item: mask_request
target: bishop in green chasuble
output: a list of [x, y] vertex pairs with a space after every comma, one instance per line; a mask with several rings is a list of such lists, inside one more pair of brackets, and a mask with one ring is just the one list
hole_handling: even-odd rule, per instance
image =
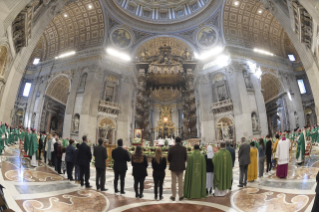
[[31, 165], [34, 166], [38, 166], [37, 159], [38, 142], [37, 136], [34, 129], [33, 128], [33, 132], [32, 132], [30, 141], [29, 146], [29, 150], [28, 154], [31, 158]]
[[214, 156], [213, 160], [214, 168], [214, 181], [213, 183], [215, 191], [215, 196], [224, 196], [227, 194], [227, 190], [232, 187], [231, 186], [231, 182], [233, 177], [232, 163], [232, 159], [230, 154], [229, 151], [224, 148], [221, 148]]
[[297, 161], [296, 162], [300, 164], [301, 163], [304, 161], [305, 155], [305, 147], [306, 135], [304, 130], [300, 135], [298, 140], [296, 156]]
[[187, 166], [185, 177], [184, 188], [184, 197], [188, 199], [195, 199], [206, 198], [206, 163], [205, 158], [198, 149], [195, 148], [193, 154], [188, 157]]

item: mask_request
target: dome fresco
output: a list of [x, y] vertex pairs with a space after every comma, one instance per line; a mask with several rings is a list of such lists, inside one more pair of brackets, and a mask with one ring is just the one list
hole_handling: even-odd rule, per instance
[[137, 19], [149, 22], [164, 23], [166, 24], [171, 22], [174, 23], [185, 20], [194, 16], [198, 14], [206, 8], [213, 0], [201, 0], [197, 1], [193, 0], [127, 0], [129, 1], [123, 0], [113, 0], [119, 8], [127, 14]]

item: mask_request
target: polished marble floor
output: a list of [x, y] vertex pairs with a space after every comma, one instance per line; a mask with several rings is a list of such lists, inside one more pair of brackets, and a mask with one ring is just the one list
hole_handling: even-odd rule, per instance
[[99, 212], [106, 211], [117, 212], [121, 211], [134, 212], [154, 211], [159, 212], [169, 211], [180, 212], [206, 211], [219, 212], [223, 211], [236, 212], [274, 212], [311, 211], [315, 194], [314, 190], [316, 185], [315, 177], [319, 170], [319, 147], [315, 146], [313, 149], [313, 153], [303, 166], [297, 166], [295, 160], [295, 149], [291, 155], [287, 179], [278, 179], [274, 172], [256, 180], [244, 188], [238, 188], [239, 169], [237, 161], [233, 169], [234, 173], [234, 181], [232, 189], [225, 197], [219, 197], [209, 196], [205, 199], [177, 201], [170, 201], [169, 198], [171, 194], [171, 185], [170, 172], [166, 171], [166, 176], [164, 184], [164, 200], [160, 201], [155, 201], [153, 192], [154, 186], [151, 175], [152, 171], [150, 166], [148, 170], [149, 175], [146, 179], [145, 184], [144, 199], [136, 199], [133, 186], [132, 170], [130, 166], [127, 175], [125, 187], [126, 195], [115, 195], [113, 188], [113, 174], [112, 170], [108, 169], [106, 175], [106, 187], [109, 191], [103, 192], [95, 190], [95, 168], [91, 166], [91, 177], [90, 182], [93, 189], [86, 189], [78, 184], [69, 181], [62, 175], [57, 174], [52, 168], [40, 161], [38, 168], [31, 167], [28, 160], [20, 160], [18, 146], [10, 146], [1, 157], [0, 182], [6, 189], [4, 191], [7, 202], [11, 209], [17, 212], [91, 212]]

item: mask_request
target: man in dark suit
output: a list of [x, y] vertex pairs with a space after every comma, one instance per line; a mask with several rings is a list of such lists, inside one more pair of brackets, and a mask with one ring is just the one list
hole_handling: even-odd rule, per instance
[[67, 174], [68, 178], [70, 181], [74, 181], [73, 176], [74, 161], [74, 155], [75, 149], [73, 145], [74, 141], [75, 140], [71, 139], [69, 141], [69, 145], [66, 149], [66, 152], [65, 159], [67, 167], [66, 166], [67, 170]]
[[96, 184], [97, 190], [101, 189], [101, 191], [107, 191], [107, 189], [105, 189], [105, 179], [106, 163], [106, 159], [108, 158], [106, 149], [103, 145], [102, 147], [103, 141], [101, 138], [98, 141], [99, 145], [94, 148], [95, 165], [96, 169]]
[[38, 144], [38, 157], [39, 155], [38, 160], [43, 160], [41, 158], [41, 154], [43, 147], [43, 141], [42, 137], [43, 139], [42, 135], [43, 136], [41, 132], [40, 135], [40, 136]]
[[[230, 152], [232, 159], [232, 165], [234, 168], [235, 158], [235, 149], [234, 148], [230, 146], [230, 142], [226, 142], [226, 149]], [[233, 181], [232, 179], [231, 184], [232, 186]], [[231, 191], [231, 188], [230, 189]]]
[[127, 169], [127, 162], [131, 161], [130, 160], [130, 157], [128, 151], [124, 149], [123, 148], [123, 141], [124, 140], [120, 139], [116, 142], [118, 143], [118, 147], [112, 151], [112, 157], [114, 161], [114, 165], [113, 168], [115, 176], [114, 183], [114, 187], [115, 193], [118, 193], [118, 178], [120, 177], [121, 190], [121, 194], [125, 194], [124, 189], [124, 182]]
[[44, 130], [43, 134], [45, 138], [44, 139], [44, 155], [43, 153], [44, 157], [44, 161], [46, 165], [47, 153], [46, 147], [47, 141], [47, 134]]
[[242, 187], [247, 185], [247, 178], [248, 166], [250, 163], [250, 145], [244, 142], [247, 140], [243, 137], [241, 140], [241, 145], [239, 149], [238, 155], [240, 170], [240, 174], [239, 183], [238, 187]]
[[175, 146], [170, 147], [168, 155], [168, 160], [170, 164], [169, 167], [170, 171], [171, 169], [172, 185], [172, 196], [169, 198], [173, 201], [175, 201], [176, 195], [176, 178], [178, 179], [179, 195], [179, 200], [181, 201], [184, 199], [183, 194], [183, 173], [185, 169], [185, 163], [187, 160], [187, 152], [185, 147], [181, 145], [181, 141], [182, 141], [180, 137], [176, 137], [175, 142], [176, 140], [176, 142]]
[[78, 158], [78, 160], [80, 168], [80, 174], [81, 186], [84, 186], [84, 181], [83, 177], [85, 174], [85, 184], [86, 188], [91, 188], [92, 186], [91, 187], [89, 183], [90, 173], [90, 164], [92, 157], [91, 149], [90, 148], [87, 144], [88, 143], [87, 136], [83, 136], [82, 138], [83, 142], [79, 147]]
[[55, 171], [59, 172], [58, 171], [58, 163], [57, 158], [58, 160], [57, 155], [58, 151], [57, 149], [59, 144], [58, 141], [59, 140], [57, 134], [55, 134], [53, 135], [55, 139], [54, 148], [54, 155], [55, 163], [54, 161]]

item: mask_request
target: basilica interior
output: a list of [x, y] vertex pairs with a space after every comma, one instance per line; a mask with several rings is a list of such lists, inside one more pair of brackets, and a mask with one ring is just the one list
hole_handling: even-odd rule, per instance
[[[180, 137], [190, 146], [198, 141], [201, 145], [217, 145], [222, 141], [229, 141], [235, 145], [244, 137], [248, 140], [260, 138], [280, 132], [318, 124], [319, 110], [319, 2], [315, 0], [0, 0], [0, 122], [16, 127], [31, 128], [39, 132], [57, 133], [62, 138], [71, 138], [79, 141], [85, 134], [93, 145], [101, 138], [110, 146], [115, 145], [117, 140], [122, 138], [126, 149], [137, 143], [147, 146], [156, 146], [160, 138]], [[14, 211], [30, 212], [35, 211], [144, 211], [148, 210], [171, 211], [252, 211], [311, 211], [315, 195], [316, 175], [319, 170], [319, 147], [314, 147], [308, 161], [301, 167], [296, 167], [295, 157], [290, 157], [288, 179], [279, 179], [273, 174], [256, 181], [245, 188], [238, 188], [239, 166], [237, 160], [233, 169], [234, 181], [232, 190], [224, 197], [209, 196], [205, 199], [171, 202], [169, 198], [171, 193], [170, 173], [167, 169], [164, 185], [164, 201], [154, 201], [153, 194], [152, 168], [148, 166], [148, 176], [145, 182], [145, 199], [134, 199], [132, 168], [128, 169], [125, 196], [115, 195], [113, 189], [113, 169], [108, 167], [106, 175], [106, 192], [98, 192], [93, 189], [84, 189], [58, 174], [42, 161], [35, 169], [19, 159], [19, 146], [10, 146], [1, 157], [0, 184], [5, 187], [4, 194], [9, 207]], [[90, 180], [94, 186], [95, 169], [92, 164]]]

